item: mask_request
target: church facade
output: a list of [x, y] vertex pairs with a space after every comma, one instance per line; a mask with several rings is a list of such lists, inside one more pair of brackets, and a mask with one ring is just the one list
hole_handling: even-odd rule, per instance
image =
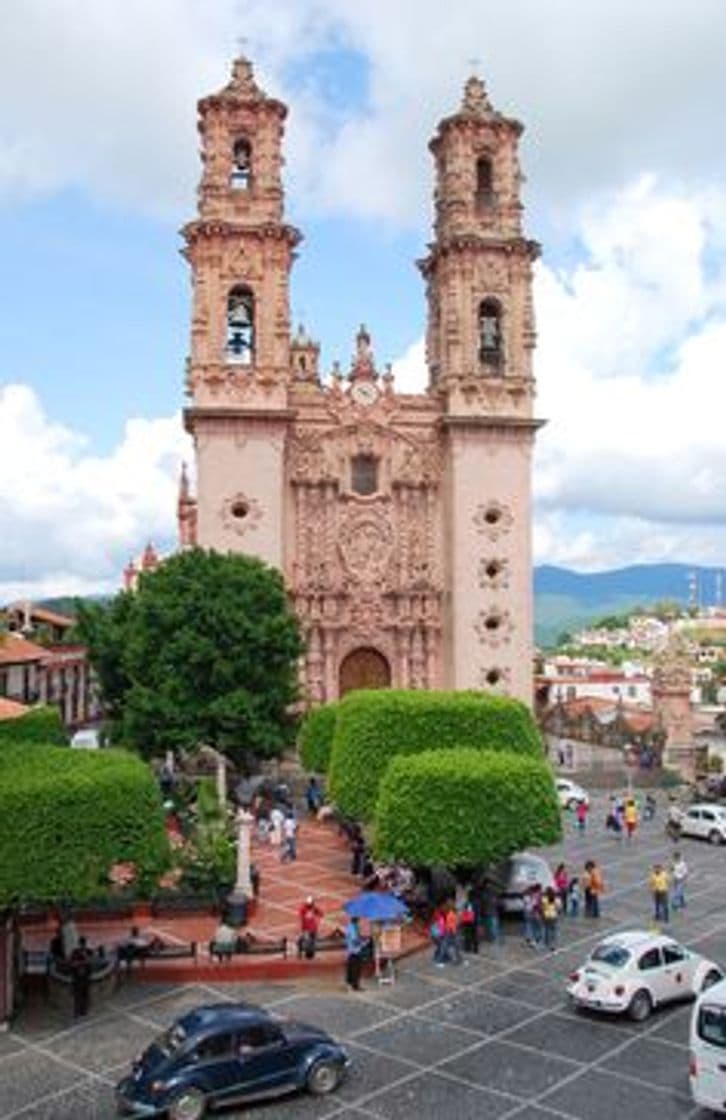
[[536, 429], [532, 359], [535, 340], [531, 269], [539, 247], [523, 235], [517, 145], [523, 126], [493, 110], [481, 80], [469, 78], [460, 108], [440, 123], [430, 145], [435, 167], [434, 236], [420, 265], [426, 291], [428, 391], [419, 395], [397, 393], [389, 367], [378, 369], [367, 328], [358, 330], [350, 369], [320, 374], [319, 347], [302, 328], [291, 331], [288, 281], [301, 234], [285, 221], [281, 174], [285, 106], [259, 89], [247, 59], [236, 60], [229, 85], [198, 103], [203, 168], [197, 217], [182, 230], [194, 285], [185, 420], [196, 450], [196, 495], [183, 474], [178, 507], [180, 544], [252, 554], [282, 570], [307, 643], [301, 678], [309, 703], [327, 701], [357, 687], [492, 689], [532, 702], [531, 456]]

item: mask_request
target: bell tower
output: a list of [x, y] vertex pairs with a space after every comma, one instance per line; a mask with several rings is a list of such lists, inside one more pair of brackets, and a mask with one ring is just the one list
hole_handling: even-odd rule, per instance
[[495, 111], [478, 76], [468, 79], [459, 111], [441, 121], [429, 147], [435, 160], [434, 239], [420, 267], [428, 289], [427, 358], [430, 392], [440, 403], [445, 462], [444, 496], [446, 593], [447, 675], [451, 687], [502, 690], [532, 704], [531, 452], [539, 421], [533, 420], [532, 354], [536, 341], [532, 297], [532, 267], [540, 247], [523, 236], [518, 145], [523, 125]]
[[258, 88], [248, 59], [236, 59], [228, 86], [198, 102], [202, 171], [198, 194], [198, 216], [182, 230], [186, 244], [183, 251], [192, 269], [192, 323], [186, 387], [192, 403], [185, 411], [185, 425], [194, 438], [197, 469], [197, 542], [203, 547], [252, 553], [282, 568], [284, 508], [284, 445], [289, 422], [288, 393], [291, 368], [289, 300], [289, 276], [300, 234], [284, 222], [281, 150], [287, 107]]

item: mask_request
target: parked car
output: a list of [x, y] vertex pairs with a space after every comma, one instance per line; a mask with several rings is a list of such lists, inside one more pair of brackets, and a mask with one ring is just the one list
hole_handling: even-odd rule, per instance
[[684, 810], [674, 806], [670, 808], [666, 828], [673, 836], [689, 836], [705, 839], [714, 844], [721, 844], [726, 843], [726, 807], [710, 803], [698, 803]]
[[180, 1018], [145, 1050], [133, 1064], [132, 1072], [115, 1087], [119, 1114], [134, 1117], [168, 1116], [169, 1120], [201, 1120], [208, 1108], [276, 1097], [302, 1088], [315, 1095], [327, 1095], [336, 1089], [349, 1062], [348, 1053], [323, 1030], [294, 1021], [280, 1019], [249, 1003], [222, 1003], [198, 1007]]
[[697, 1105], [716, 1114], [726, 1114], [726, 980], [723, 980], [700, 995], [691, 1017], [689, 1075], [691, 1093]]
[[539, 884], [543, 890], [554, 886], [553, 873], [546, 859], [537, 854], [524, 851], [514, 854], [488, 870], [486, 877], [491, 880], [498, 892], [501, 910], [505, 913], [519, 913], [522, 908], [522, 901], [525, 891], [535, 884]]
[[572, 780], [564, 778], [557, 778], [555, 783], [560, 805], [563, 808], [575, 809], [581, 802], [589, 806], [589, 795], [584, 789]]
[[83, 728], [76, 731], [73, 735], [70, 742], [70, 746], [75, 749], [99, 749], [100, 745], [100, 736], [98, 728]]
[[626, 1013], [634, 1020], [641, 1021], [647, 1018], [655, 1007], [670, 1001], [693, 997], [722, 979], [722, 971], [717, 964], [685, 948], [667, 936], [636, 930], [612, 934], [599, 943], [581, 968], [571, 974], [567, 992], [577, 1007], [610, 1013]]

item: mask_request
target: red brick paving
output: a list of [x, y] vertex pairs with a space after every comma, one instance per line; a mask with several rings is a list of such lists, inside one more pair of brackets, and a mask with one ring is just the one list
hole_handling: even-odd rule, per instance
[[[140, 921], [142, 932], [159, 936], [168, 941], [197, 941], [198, 960], [151, 962], [135, 970], [138, 978], [153, 981], [174, 979], [183, 982], [198, 980], [282, 979], [330, 973], [341, 970], [343, 953], [335, 950], [319, 954], [313, 961], [297, 960], [295, 945], [299, 931], [298, 908], [308, 895], [313, 895], [324, 914], [320, 931], [321, 936], [343, 926], [347, 919], [341, 905], [360, 891], [360, 881], [350, 874], [350, 857], [347, 842], [334, 825], [305, 819], [300, 821], [296, 861], [280, 863], [280, 849], [253, 839], [252, 858], [260, 873], [260, 895], [246, 930], [264, 939], [288, 937], [288, 959], [276, 955], [242, 956], [220, 963], [210, 958], [207, 947], [219, 920], [211, 915], [186, 915]], [[87, 935], [91, 944], [113, 945], [127, 936], [130, 924], [113, 921], [81, 922], [80, 930]], [[33, 925], [22, 932], [24, 948], [46, 948], [50, 940], [51, 928]], [[419, 930], [409, 927], [403, 930], [403, 955], [422, 947], [426, 940]]]

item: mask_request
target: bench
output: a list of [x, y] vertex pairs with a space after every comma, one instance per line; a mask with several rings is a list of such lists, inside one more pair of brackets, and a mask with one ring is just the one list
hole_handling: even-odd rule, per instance
[[213, 939], [209, 943], [209, 956], [220, 961], [229, 960], [236, 955], [252, 955], [275, 954], [281, 953], [283, 957], [287, 957], [288, 938], [284, 937], [277, 939], [264, 939], [250, 933], [247, 933], [238, 937], [232, 945], [216, 943]]
[[50, 953], [46, 950], [30, 950], [24, 949], [22, 953], [22, 974], [32, 976], [47, 976], [49, 972], [51, 958]]
[[[315, 942], [315, 949], [313, 957], [319, 953], [334, 950], [345, 950], [345, 935], [342, 930], [336, 929], [330, 933], [322, 936], [318, 935]], [[305, 935], [301, 934], [297, 939], [297, 955], [299, 959], [303, 958], [312, 959], [305, 951], [306, 941]]]
[[198, 950], [196, 941], [178, 943], [168, 942], [153, 942], [147, 946], [135, 945], [127, 943], [122, 943], [117, 946], [118, 959], [129, 968], [137, 961], [143, 966], [147, 961], [158, 961], [184, 959], [193, 959], [196, 963]]

